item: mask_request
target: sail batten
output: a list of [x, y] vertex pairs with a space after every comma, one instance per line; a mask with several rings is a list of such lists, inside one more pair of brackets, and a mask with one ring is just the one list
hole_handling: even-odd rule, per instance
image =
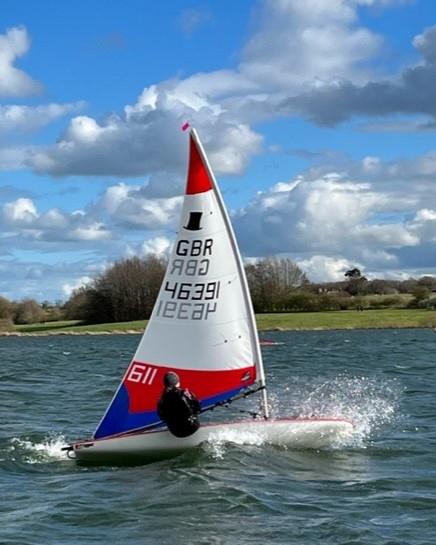
[[162, 285], [150, 319], [132, 360], [114, 397], [93, 437], [100, 438], [154, 425], [159, 423], [156, 407], [162, 388], [163, 377], [167, 371], [176, 371], [181, 379], [182, 386], [187, 387], [195, 393], [204, 407], [232, 397], [257, 382], [264, 385], [264, 374], [252, 307], [242, 262], [231, 225], [207, 158], [194, 130], [190, 134], [190, 157], [180, 225]]

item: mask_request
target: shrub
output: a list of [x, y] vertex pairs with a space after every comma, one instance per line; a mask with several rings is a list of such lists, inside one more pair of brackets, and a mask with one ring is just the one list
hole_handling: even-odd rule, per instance
[[0, 331], [3, 332], [8, 331], [12, 331], [14, 328], [14, 326], [12, 321], [9, 317], [9, 319], [0, 319]]
[[285, 306], [286, 310], [298, 312], [320, 311], [319, 301], [319, 297], [309, 292], [295, 292], [288, 295], [285, 301]]
[[403, 306], [403, 298], [396, 296], [388, 296], [386, 297], [371, 297], [369, 300], [369, 304], [370, 308], [376, 309], [385, 308], [398, 308]]
[[416, 306], [419, 308], [422, 308], [432, 310], [436, 310], [436, 297], [432, 297], [432, 298], [425, 299], [418, 302]]
[[14, 311], [14, 322], [17, 324], [26, 324], [42, 322], [44, 321], [46, 315], [40, 304], [38, 304], [35, 300], [31, 299], [26, 299], [16, 304]]

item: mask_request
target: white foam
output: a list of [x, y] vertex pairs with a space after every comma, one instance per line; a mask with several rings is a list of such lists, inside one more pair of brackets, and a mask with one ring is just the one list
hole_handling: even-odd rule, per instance
[[11, 445], [9, 451], [11, 452], [13, 459], [20, 459], [30, 464], [35, 464], [48, 461], [65, 460], [67, 457], [65, 451], [60, 450], [66, 445], [66, 438], [62, 435], [53, 435], [44, 439], [40, 442], [34, 442], [30, 440], [18, 438], [11, 439]]
[[239, 429], [237, 430], [224, 427], [218, 431], [214, 431], [209, 438], [207, 442], [203, 444], [203, 447], [206, 452], [215, 458], [222, 459], [226, 452], [228, 444], [259, 446], [265, 443], [265, 438], [263, 434], [257, 431], [243, 430]]
[[299, 407], [299, 416], [328, 416], [345, 418], [354, 424], [354, 431], [351, 437], [346, 437], [338, 442], [338, 447], [364, 447], [367, 441], [373, 438], [382, 428], [395, 422], [399, 416], [398, 409], [402, 386], [395, 380], [380, 379], [380, 377], [352, 377], [345, 375], [340, 375], [334, 379], [321, 383], [305, 396]]
[[328, 450], [341, 448], [349, 444], [349, 440], [353, 435], [353, 428], [350, 423], [336, 420], [320, 419], [285, 419], [262, 421], [264, 420], [223, 424], [210, 430], [203, 448], [214, 457], [223, 458], [229, 444], [260, 447], [267, 444], [286, 449], [305, 449]]

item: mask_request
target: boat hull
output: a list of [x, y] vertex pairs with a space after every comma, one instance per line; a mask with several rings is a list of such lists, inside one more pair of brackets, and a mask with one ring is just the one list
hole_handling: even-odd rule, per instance
[[144, 432], [101, 439], [77, 442], [72, 445], [75, 457], [79, 462], [92, 463], [103, 463], [107, 462], [126, 463], [137, 461], [152, 461], [172, 457], [198, 447], [204, 443], [268, 444], [295, 449], [321, 449], [330, 448], [350, 438], [353, 433], [353, 424], [347, 420], [324, 418], [288, 418], [290, 419], [241, 421], [210, 425], [205, 425], [192, 435], [185, 438], [177, 438], [166, 430]]

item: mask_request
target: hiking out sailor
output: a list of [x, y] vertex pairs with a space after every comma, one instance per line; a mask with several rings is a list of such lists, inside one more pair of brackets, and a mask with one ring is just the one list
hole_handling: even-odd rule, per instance
[[198, 417], [201, 407], [199, 402], [193, 393], [186, 389], [181, 389], [179, 376], [174, 372], [167, 372], [164, 377], [164, 389], [157, 406], [157, 411], [159, 416], [165, 423], [172, 434], [177, 437], [186, 437], [191, 435], [197, 431], [200, 426]]

